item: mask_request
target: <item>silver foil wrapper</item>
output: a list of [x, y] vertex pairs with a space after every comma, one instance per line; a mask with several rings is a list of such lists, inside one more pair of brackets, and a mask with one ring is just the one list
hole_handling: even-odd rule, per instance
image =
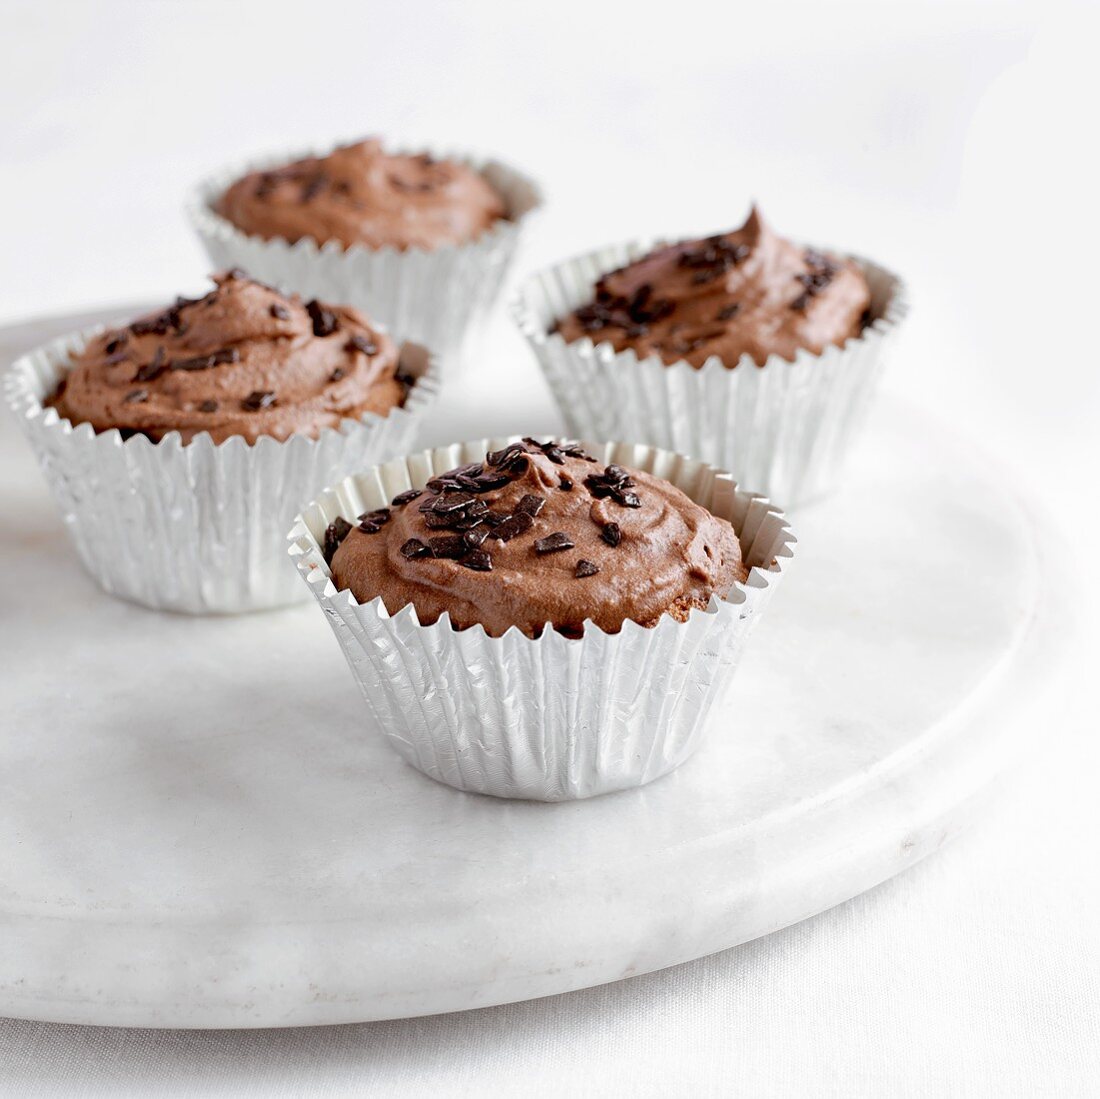
[[340, 514], [348, 518], [387, 504], [397, 492], [424, 485], [433, 475], [475, 460], [515, 439], [491, 439], [438, 448], [376, 466], [325, 491], [305, 509], [289, 535], [291, 555], [333, 629], [366, 704], [372, 728], [380, 729], [405, 760], [432, 778], [462, 790], [506, 797], [560, 802], [642, 785], [672, 770], [695, 752], [713, 707], [729, 683], [749, 635], [789, 564], [795, 541], [782, 512], [763, 497], [740, 490], [730, 476], [703, 463], [648, 446], [584, 443], [592, 455], [665, 477], [710, 511], [732, 522], [750, 570], [747, 582], [680, 623], [666, 614], [653, 629], [629, 622], [612, 635], [586, 621], [582, 638], [568, 639], [548, 628], [535, 640], [515, 629], [491, 638], [480, 625], [456, 631], [445, 614], [433, 625], [421, 625], [411, 604], [390, 616], [380, 597], [361, 605], [349, 591], [337, 591], [320, 548], [327, 525]]
[[152, 608], [198, 614], [252, 611], [301, 601], [303, 587], [286, 560], [285, 531], [296, 513], [318, 490], [356, 469], [409, 449], [422, 417], [439, 390], [433, 363], [423, 348], [409, 344], [402, 348], [402, 368], [417, 377], [404, 406], [383, 417], [371, 413], [321, 432], [317, 438], [295, 436], [284, 442], [266, 436], [250, 446], [239, 436], [217, 445], [204, 433], [185, 445], [176, 431], [156, 443], [141, 434], [124, 439], [117, 429], [96, 433], [89, 424], [74, 425], [45, 404], [70, 368], [71, 359], [102, 327], [61, 338], [16, 360], [4, 379], [5, 396], [32, 446], [84, 566], [107, 592]]
[[865, 420], [895, 330], [907, 311], [905, 288], [898, 276], [855, 255], [872, 291], [871, 322], [861, 335], [817, 354], [800, 350], [792, 362], [774, 354], [760, 367], [748, 355], [730, 366], [713, 356], [700, 369], [685, 361], [667, 365], [656, 355], [641, 359], [632, 351], [616, 352], [611, 344], [585, 338], [569, 343], [550, 330], [557, 320], [593, 298], [595, 283], [604, 274], [644, 256], [664, 241], [638, 241], [607, 247], [557, 265], [524, 280], [512, 302], [512, 314], [535, 354], [571, 434], [587, 437], [632, 439], [689, 454], [731, 471], [738, 480], [791, 507], [831, 492], [841, 481], [843, 466]]
[[398, 152], [426, 152], [437, 158], [460, 162], [479, 172], [503, 197], [510, 214], [472, 242], [430, 249], [372, 249], [358, 245], [346, 247], [335, 241], [321, 244], [306, 238], [293, 243], [280, 239], [268, 240], [244, 233], [214, 211], [216, 201], [232, 183], [249, 172], [275, 167], [307, 156], [327, 154], [329, 147], [316, 150], [298, 150], [252, 160], [226, 169], [202, 181], [187, 202], [187, 214], [215, 268], [241, 267], [252, 277], [303, 296], [355, 305], [384, 325], [400, 340], [413, 340], [429, 348], [446, 366], [460, 359], [467, 337], [483, 325], [502, 285], [527, 218], [542, 205], [542, 195], [533, 181], [502, 163], [441, 148], [394, 149]]

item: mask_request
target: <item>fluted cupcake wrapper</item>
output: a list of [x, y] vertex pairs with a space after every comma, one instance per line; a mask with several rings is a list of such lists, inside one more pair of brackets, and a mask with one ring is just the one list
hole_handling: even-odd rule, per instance
[[532, 347], [571, 434], [603, 438], [627, 438], [679, 451], [730, 470], [737, 478], [791, 507], [829, 492], [840, 483], [844, 464], [865, 420], [892, 336], [907, 310], [904, 287], [897, 276], [869, 261], [853, 255], [871, 287], [871, 322], [860, 336], [816, 354], [803, 349], [791, 361], [774, 354], [761, 367], [746, 355], [732, 367], [713, 356], [700, 368], [684, 361], [667, 366], [657, 354], [640, 359], [633, 351], [616, 352], [612, 344], [585, 338], [571, 342], [549, 331], [556, 321], [593, 298], [595, 284], [602, 275], [642, 257], [663, 241], [637, 241], [605, 248], [559, 264], [525, 280], [512, 302], [513, 316]]
[[317, 438], [294, 436], [284, 442], [264, 436], [251, 446], [238, 436], [216, 445], [205, 432], [185, 445], [176, 431], [156, 443], [141, 434], [124, 439], [117, 429], [96, 433], [89, 423], [75, 426], [44, 404], [67, 373], [72, 359], [102, 327], [56, 340], [16, 360], [4, 380], [5, 395], [36, 454], [83, 564], [106, 592], [153, 608], [200, 614], [250, 611], [297, 602], [303, 597], [300, 583], [286, 560], [285, 532], [297, 511], [320, 489], [356, 469], [409, 449], [423, 414], [435, 399], [438, 385], [428, 354], [415, 344], [402, 348], [402, 367], [417, 378], [403, 408], [344, 421], [338, 429], [324, 429]]
[[335, 241], [321, 244], [306, 238], [293, 243], [246, 234], [215, 212], [215, 202], [234, 181], [253, 171], [270, 168], [312, 155], [324, 155], [328, 149], [289, 152], [236, 165], [204, 180], [187, 202], [188, 217], [216, 268], [241, 267], [252, 277], [303, 296], [352, 304], [383, 324], [399, 339], [411, 339], [426, 346], [446, 365], [460, 358], [466, 335], [483, 324], [501, 288], [527, 217], [543, 203], [540, 191], [531, 180], [502, 163], [444, 149], [419, 148], [412, 151], [459, 162], [481, 173], [504, 198], [511, 220], [501, 220], [472, 242], [429, 249], [372, 249], [359, 245], [346, 247]]
[[547, 627], [536, 640], [513, 628], [500, 637], [490, 637], [480, 625], [456, 631], [445, 614], [433, 625], [421, 625], [411, 604], [390, 615], [380, 597], [361, 605], [349, 591], [337, 591], [320, 548], [327, 525], [339, 515], [350, 517], [388, 504], [394, 495], [451, 468], [478, 460], [515, 439], [492, 439], [429, 450], [380, 465], [328, 489], [306, 508], [289, 535], [291, 556], [331, 624], [373, 721], [405, 760], [433, 778], [462, 790], [497, 796], [552, 801], [576, 799], [642, 785], [674, 769], [696, 750], [713, 705], [728, 685], [748, 637], [783, 574], [796, 542], [781, 511], [762, 497], [740, 490], [729, 476], [706, 465], [657, 448], [612, 443], [582, 444], [596, 457], [663, 476], [735, 528], [750, 572], [746, 583], [680, 622], [665, 614], [653, 629], [628, 621], [618, 633], [606, 633], [587, 620], [581, 638], [568, 639]]

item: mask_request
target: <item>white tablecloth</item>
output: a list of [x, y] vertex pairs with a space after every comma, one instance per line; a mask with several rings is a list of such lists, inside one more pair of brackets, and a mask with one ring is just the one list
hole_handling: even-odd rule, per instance
[[[889, 384], [1000, 453], [1029, 485], [1039, 485], [1065, 534], [1066, 558], [1050, 581], [1072, 585], [1082, 618], [1081, 669], [1036, 734], [1034, 748], [969, 834], [904, 876], [815, 919], [730, 952], [605, 988], [459, 1015], [316, 1030], [244, 1032], [141, 1032], [0, 1021], [0, 1095], [595, 1095], [1080, 1096], [1100, 1094], [1100, 865], [1097, 856], [1097, 587], [1085, 565], [1097, 540], [1095, 440], [1100, 379], [1092, 346], [1097, 249], [1081, 237], [1091, 196], [1081, 108], [1096, 99], [1085, 5], [721, 6], [692, 3], [665, 10], [561, 2], [531, 15], [517, 5], [321, 7], [279, 3], [159, 5], [133, 2], [54, 6], [12, 0], [5, 6], [0, 141], [8, 216], [0, 262], [3, 319], [108, 300], [153, 299], [196, 288], [204, 267], [178, 216], [179, 197], [191, 177], [251, 149], [371, 130], [448, 138], [509, 153], [545, 180], [553, 203], [523, 259], [528, 268], [599, 241], [655, 230], [716, 227], [737, 218], [752, 193], [791, 235], [821, 234], [891, 263], [910, 278], [916, 308]], [[471, 383], [529, 367], [520, 343], [501, 322]]]

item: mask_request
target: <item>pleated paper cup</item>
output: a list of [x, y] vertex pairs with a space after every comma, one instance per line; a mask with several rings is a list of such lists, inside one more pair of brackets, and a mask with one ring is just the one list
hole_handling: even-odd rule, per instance
[[446, 366], [459, 360], [468, 335], [483, 325], [503, 283], [528, 216], [543, 204], [537, 185], [518, 171], [497, 161], [439, 148], [394, 149], [460, 162], [481, 174], [503, 198], [509, 214], [471, 242], [428, 249], [373, 248], [302, 239], [294, 243], [244, 233], [215, 211], [216, 202], [232, 183], [250, 172], [274, 168], [309, 156], [324, 156], [331, 148], [298, 150], [253, 160], [225, 169], [201, 182], [186, 204], [188, 216], [215, 268], [241, 267], [252, 277], [302, 296], [353, 304], [386, 326], [399, 339], [415, 340], [431, 349]]
[[666, 614], [652, 629], [628, 620], [618, 633], [607, 633], [587, 620], [581, 638], [567, 638], [548, 627], [534, 640], [515, 628], [491, 638], [481, 625], [454, 630], [446, 613], [433, 625], [421, 625], [411, 604], [390, 615], [380, 597], [361, 605], [349, 591], [337, 591], [321, 550], [325, 529], [337, 516], [351, 517], [388, 504], [394, 495], [517, 440], [497, 438], [428, 450], [377, 466], [329, 488], [305, 509], [289, 535], [291, 555], [330, 623], [364, 699], [371, 721], [405, 760], [429, 776], [462, 790], [501, 797], [556, 801], [577, 799], [645, 784], [674, 769], [697, 749], [713, 706], [728, 685], [749, 636], [786, 569], [795, 541], [782, 512], [765, 498], [740, 490], [728, 474], [665, 450], [617, 443], [581, 444], [596, 457], [666, 478], [711, 512], [732, 522], [750, 572], [746, 582], [681, 622]]
[[5, 396], [31, 444], [84, 566], [108, 593], [155, 609], [201, 614], [251, 611], [297, 602], [303, 597], [300, 583], [286, 560], [285, 532], [297, 511], [320, 489], [357, 468], [407, 450], [438, 388], [433, 365], [425, 350], [413, 344], [402, 347], [402, 367], [417, 379], [403, 407], [384, 415], [367, 414], [322, 431], [318, 437], [294, 436], [284, 442], [264, 436], [251, 446], [238, 436], [217, 444], [204, 432], [185, 445], [176, 431], [155, 442], [140, 434], [124, 439], [118, 429], [96, 433], [90, 424], [74, 425], [45, 404], [70, 369], [72, 359], [103, 326], [51, 342], [15, 361], [4, 380]]
[[701, 368], [683, 360], [668, 366], [657, 354], [640, 359], [633, 350], [617, 352], [610, 342], [584, 338], [570, 342], [549, 329], [560, 319], [593, 298], [597, 280], [606, 273], [637, 260], [665, 242], [637, 241], [608, 247], [559, 264], [525, 280], [512, 302], [513, 315], [535, 354], [571, 434], [602, 438], [630, 438], [688, 454], [731, 471], [739, 480], [792, 507], [823, 495], [840, 485], [845, 463], [864, 423], [896, 328], [907, 310], [904, 286], [898, 277], [869, 260], [850, 256], [863, 270], [871, 290], [870, 323], [859, 336], [817, 354], [802, 349], [791, 362], [775, 354], [759, 366], [747, 355], [732, 364], [713, 356]]

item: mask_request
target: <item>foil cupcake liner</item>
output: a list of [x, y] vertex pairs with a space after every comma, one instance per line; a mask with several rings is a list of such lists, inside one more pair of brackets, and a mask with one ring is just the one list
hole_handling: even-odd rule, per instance
[[331, 151], [327, 148], [272, 155], [230, 167], [202, 181], [186, 203], [187, 214], [215, 268], [241, 267], [254, 278], [304, 296], [353, 304], [384, 325], [400, 340], [412, 340], [428, 347], [444, 364], [459, 360], [467, 337], [484, 323], [502, 285], [528, 216], [543, 204], [539, 188], [521, 173], [499, 162], [440, 148], [396, 149], [457, 161], [481, 173], [504, 198], [511, 220], [501, 220], [472, 242], [429, 249], [372, 249], [359, 245], [346, 247], [335, 241], [319, 244], [311, 238], [290, 242], [246, 234], [215, 212], [215, 202], [233, 182], [248, 173]]
[[871, 322], [861, 335], [817, 354], [803, 349], [791, 361], [774, 354], [761, 366], [746, 355], [734, 365], [712, 356], [701, 368], [684, 361], [667, 366], [657, 354], [640, 359], [632, 350], [617, 352], [611, 344], [585, 338], [569, 342], [549, 329], [556, 321], [592, 298], [598, 278], [647, 254], [664, 241], [637, 241], [601, 249], [559, 264], [526, 279], [512, 300], [512, 314], [535, 354], [571, 434], [599, 438], [627, 438], [688, 454], [731, 471], [736, 478], [790, 507], [821, 496], [840, 485], [844, 464], [865, 420], [896, 328], [908, 310], [904, 286], [899, 277], [870, 261], [851, 255], [867, 277], [871, 293]]
[[301, 584], [286, 560], [285, 531], [299, 508], [319, 490], [355, 469], [409, 449], [423, 414], [439, 390], [433, 363], [424, 349], [410, 344], [402, 348], [402, 367], [418, 379], [402, 408], [343, 421], [338, 429], [324, 429], [317, 438], [294, 436], [284, 442], [265, 436], [251, 446], [238, 436], [217, 444], [204, 432], [185, 445], [176, 431], [156, 443], [141, 434], [124, 439], [118, 429], [96, 433], [90, 424], [75, 425], [44, 404], [70, 368], [71, 357], [103, 328], [99, 327], [50, 342], [15, 361], [4, 380], [5, 396], [32, 446], [85, 568], [108, 593], [152, 608], [197, 614], [253, 611], [301, 601]]
[[336, 589], [320, 548], [327, 525], [339, 515], [351, 516], [388, 504], [397, 492], [424, 485], [434, 474], [480, 459], [515, 439], [491, 439], [428, 450], [380, 465], [326, 490], [302, 512], [289, 536], [291, 555], [333, 629], [366, 704], [371, 721], [406, 761], [434, 779], [462, 790], [501, 797], [553, 801], [577, 799], [644, 784], [674, 769], [697, 749], [712, 708], [729, 683], [749, 635], [781, 578], [796, 542], [781, 511], [763, 497], [740, 490], [730, 476], [707, 465], [658, 448], [613, 443], [584, 445], [595, 456], [665, 477], [710, 511], [732, 522], [750, 570], [746, 583], [680, 622], [666, 615], [651, 629], [629, 621], [614, 635], [586, 621], [581, 638], [568, 639], [548, 628], [535, 640], [515, 628], [493, 638], [479, 625], [456, 631], [445, 614], [433, 625], [421, 625], [411, 604], [391, 616], [380, 597], [361, 605], [350, 592]]

